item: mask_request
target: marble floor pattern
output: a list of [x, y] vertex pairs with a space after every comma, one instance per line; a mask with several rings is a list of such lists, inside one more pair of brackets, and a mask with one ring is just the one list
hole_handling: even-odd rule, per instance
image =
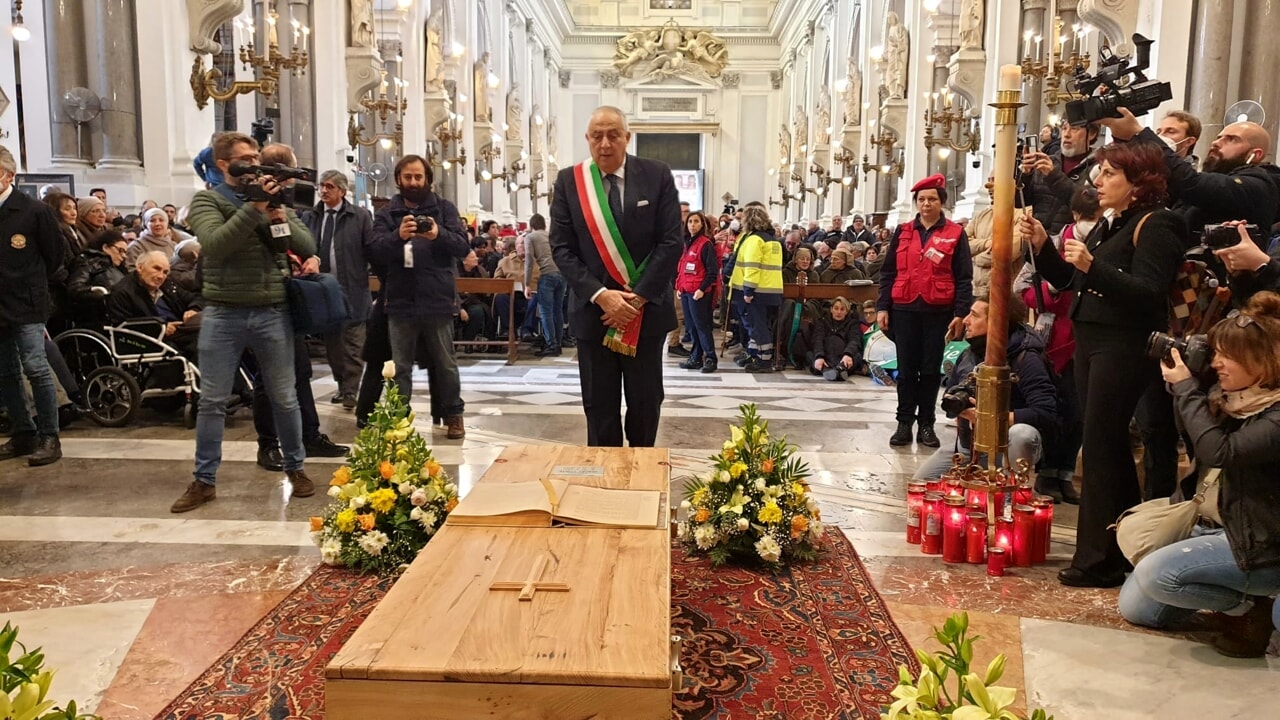
[[[64, 432], [64, 461], [36, 470], [16, 462], [0, 463], [0, 621], [20, 625], [27, 646], [43, 646], [50, 666], [59, 668], [52, 692], [112, 720], [149, 719], [313, 570], [319, 555], [307, 538], [306, 518], [325, 507], [324, 494], [299, 501], [287, 498], [282, 477], [256, 467], [253, 427], [245, 412], [229, 419], [217, 501], [188, 515], [172, 516], [167, 509], [189, 479], [194, 446], [179, 417], [144, 410], [133, 427], [113, 431], [81, 422]], [[920, 649], [935, 649], [931, 629], [955, 610], [969, 610], [981, 664], [1000, 651], [1010, 658], [1004, 684], [1018, 687], [1018, 707], [1043, 707], [1060, 719], [1258, 717], [1258, 708], [1272, 706], [1280, 677], [1280, 660], [1234, 661], [1216, 656], [1203, 637], [1152, 633], [1127, 626], [1115, 612], [1116, 591], [1064, 589], [1053, 578], [1072, 553], [1074, 508], [1060, 505], [1049, 563], [993, 580], [979, 566], [949, 565], [924, 557], [903, 539], [905, 483], [928, 449], [888, 447], [895, 402], [893, 391], [861, 378], [837, 386], [797, 372], [753, 376], [733, 368], [709, 376], [683, 370], [668, 356], [665, 371], [666, 393], [658, 444], [672, 448], [674, 477], [702, 470], [742, 402], [756, 402], [775, 433], [795, 442], [814, 471], [813, 487], [827, 521], [847, 533], [907, 637]], [[514, 443], [576, 443], [585, 440], [575, 357], [550, 359], [523, 358], [513, 367], [498, 359], [471, 357], [461, 359], [468, 437], [454, 442], [422, 421], [418, 425], [464, 493], [506, 445]], [[327, 402], [336, 386], [320, 362], [313, 383], [324, 430], [338, 442], [349, 442], [355, 430], [351, 414]], [[324, 479], [339, 459], [308, 461]], [[430, 418], [426, 393], [412, 399], [420, 418]], [[939, 428], [945, 445], [955, 431]]]

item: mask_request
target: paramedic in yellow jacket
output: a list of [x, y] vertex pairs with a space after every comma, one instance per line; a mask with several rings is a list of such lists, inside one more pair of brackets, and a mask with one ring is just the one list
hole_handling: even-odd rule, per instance
[[782, 302], [783, 296], [782, 261], [783, 255], [781, 243], [775, 238], [771, 221], [764, 207], [757, 203], [746, 205], [743, 212], [743, 233], [737, 243], [730, 287], [749, 341], [746, 352], [739, 361], [747, 372], [758, 373], [772, 372], [773, 366], [774, 340], [769, 317]]

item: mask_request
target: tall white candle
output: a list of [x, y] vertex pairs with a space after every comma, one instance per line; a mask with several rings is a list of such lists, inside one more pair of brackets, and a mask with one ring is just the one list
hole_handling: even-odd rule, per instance
[[1021, 81], [1021, 71], [1020, 66], [1013, 64], [1001, 66], [1000, 71], [998, 89], [1000, 91], [1015, 91], [1020, 89]]

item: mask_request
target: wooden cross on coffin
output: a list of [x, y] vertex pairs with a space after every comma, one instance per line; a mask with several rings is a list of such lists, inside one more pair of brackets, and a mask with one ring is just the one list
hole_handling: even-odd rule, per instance
[[518, 601], [532, 601], [537, 591], [554, 592], [568, 592], [570, 588], [569, 584], [561, 583], [540, 582], [540, 579], [546, 568], [549, 558], [545, 555], [540, 555], [535, 562], [524, 582], [495, 582], [489, 587], [490, 591], [519, 591]]

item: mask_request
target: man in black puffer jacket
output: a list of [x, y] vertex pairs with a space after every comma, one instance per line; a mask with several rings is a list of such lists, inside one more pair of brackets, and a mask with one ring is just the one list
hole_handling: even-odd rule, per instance
[[[1013, 463], [1025, 459], [1033, 469], [1041, 456], [1044, 444], [1058, 429], [1058, 413], [1057, 390], [1045, 357], [1043, 343], [1038, 335], [1030, 331], [1025, 324], [1028, 308], [1015, 296], [1010, 298], [1009, 314], [1008, 363], [1016, 379], [1011, 388], [1008, 455]], [[963, 384], [984, 357], [986, 346], [988, 301], [985, 297], [974, 300], [970, 313], [965, 319], [965, 333], [970, 346], [961, 355], [947, 381], [947, 396]], [[952, 465], [953, 448], [946, 442], [920, 465], [915, 476], [916, 480], [936, 479]], [[967, 462], [972, 460], [973, 429], [976, 419], [976, 395], [969, 409], [958, 413], [959, 453], [965, 456]]]
[[[432, 379], [431, 393], [434, 407], [438, 396], [450, 440], [464, 437], [460, 378], [453, 349], [457, 262], [471, 251], [455, 205], [432, 192], [433, 172], [424, 157], [408, 154], [397, 163], [394, 174], [400, 192], [376, 215], [374, 226], [376, 263], [385, 263], [387, 275], [383, 291], [397, 387], [407, 400], [412, 392], [411, 372], [418, 340], [424, 340]], [[414, 218], [431, 219], [420, 225]]]

